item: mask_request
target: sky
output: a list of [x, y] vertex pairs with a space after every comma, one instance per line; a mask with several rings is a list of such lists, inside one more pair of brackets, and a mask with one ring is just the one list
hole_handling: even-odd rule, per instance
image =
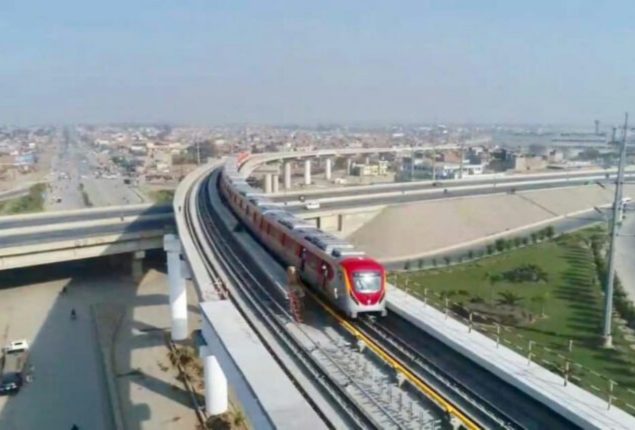
[[591, 124], [596, 117], [604, 123], [620, 121], [624, 112], [635, 107], [635, 2], [546, 0], [521, 1], [467, 0], [363, 1], [119, 0], [97, 1], [75, 0], [0, 0], [0, 123], [26, 124], [55, 123], [167, 122], [200, 125], [235, 123], [289, 124], [346, 123], [514, 123]]

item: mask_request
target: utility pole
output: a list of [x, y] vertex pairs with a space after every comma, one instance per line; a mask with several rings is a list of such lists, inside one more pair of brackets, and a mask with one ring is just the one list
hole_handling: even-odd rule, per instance
[[200, 157], [200, 139], [197, 139], [196, 143], [197, 155], [197, 166], [200, 166], [201, 162]]
[[628, 126], [628, 112], [625, 116], [622, 145], [621, 145], [618, 169], [613, 206], [613, 216], [611, 222], [611, 232], [610, 245], [608, 259], [608, 271], [606, 283], [603, 329], [603, 346], [607, 348], [612, 348], [612, 331], [611, 327], [612, 323], [613, 295], [614, 285], [615, 269], [614, 262], [616, 241], [621, 211], [626, 151]]

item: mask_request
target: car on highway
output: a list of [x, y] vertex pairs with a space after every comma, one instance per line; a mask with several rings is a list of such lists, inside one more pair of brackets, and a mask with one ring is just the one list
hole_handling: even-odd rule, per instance
[[304, 204], [305, 209], [310, 210], [320, 209], [320, 204], [318, 201], [312, 200], [314, 201], [306, 201], [305, 206]]
[[17, 393], [22, 386], [25, 380], [25, 375], [29, 346], [27, 340], [19, 340], [11, 342], [11, 344], [3, 349], [3, 355], [0, 361], [0, 366], [1, 370], [0, 377], [0, 394], [6, 394]]

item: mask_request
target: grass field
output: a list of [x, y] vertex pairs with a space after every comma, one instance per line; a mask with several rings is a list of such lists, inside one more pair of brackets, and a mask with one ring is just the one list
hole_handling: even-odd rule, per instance
[[24, 213], [39, 212], [44, 209], [44, 194], [46, 187], [44, 184], [36, 184], [29, 189], [29, 193], [25, 196], [0, 202], [0, 215], [7, 215]]
[[[593, 232], [585, 231], [475, 262], [444, 269], [396, 275], [397, 286], [407, 288], [419, 296], [426, 295], [430, 303], [443, 309], [446, 298], [465, 315], [470, 310], [475, 313], [483, 309], [497, 311], [504, 307], [513, 310], [518, 317], [515, 321], [503, 323], [501, 333], [502, 343], [527, 356], [529, 340], [534, 342], [531, 351], [534, 360], [558, 373], [563, 373], [569, 360], [569, 373], [574, 382], [608, 399], [609, 379], [618, 382], [613, 394], [619, 398], [617, 404], [631, 413], [635, 413], [635, 352], [618, 329], [614, 332], [615, 350], [600, 349], [603, 295], [597, 277], [591, 251], [586, 238]], [[547, 280], [539, 282], [511, 282], [501, 279], [501, 275], [528, 264], [535, 265], [546, 273]], [[488, 313], [486, 318], [475, 319], [480, 330], [495, 337], [496, 327]], [[503, 296], [515, 295], [515, 304], [502, 306]], [[569, 351], [570, 341], [573, 341], [573, 350]], [[633, 407], [626, 406], [625, 401]]]

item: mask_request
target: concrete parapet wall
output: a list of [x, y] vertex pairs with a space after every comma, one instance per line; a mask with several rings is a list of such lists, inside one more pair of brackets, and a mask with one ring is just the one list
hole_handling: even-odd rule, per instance
[[138, 251], [162, 248], [163, 244], [162, 240], [164, 232], [162, 230], [153, 235], [146, 234], [124, 239], [115, 237], [97, 237], [80, 241], [68, 241], [60, 243], [50, 243], [32, 246], [30, 252], [14, 248], [14, 253], [9, 252], [5, 249], [0, 249], [0, 270], [5, 270], [54, 263], [92, 258], [103, 256], [134, 252]]
[[119, 217], [115, 217], [103, 219], [83, 221], [76, 221], [41, 225], [22, 227], [0, 229], [0, 237], [6, 236], [31, 233], [59, 231], [63, 230], [115, 225], [125, 225], [140, 222], [162, 220], [170, 221], [173, 217], [173, 213], [165, 213], [163, 214], [139, 215]]

